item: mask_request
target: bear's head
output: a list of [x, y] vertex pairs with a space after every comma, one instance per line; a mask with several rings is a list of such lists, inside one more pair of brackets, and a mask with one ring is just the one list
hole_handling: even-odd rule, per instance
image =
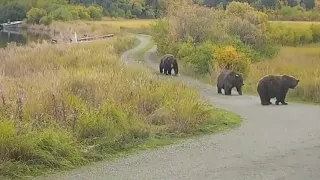
[[244, 85], [243, 81], [243, 77], [242, 73], [235, 73], [235, 85], [238, 87], [242, 87]]
[[292, 76], [286, 75], [282, 75], [282, 78], [285, 84], [288, 88], [295, 89], [297, 86], [300, 80]]

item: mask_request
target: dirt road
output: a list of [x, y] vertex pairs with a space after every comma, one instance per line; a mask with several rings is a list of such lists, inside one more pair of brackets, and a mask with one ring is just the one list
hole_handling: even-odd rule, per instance
[[[286, 180], [320, 180], [320, 107], [289, 102], [289, 106], [261, 106], [258, 97], [245, 95], [241, 96], [228, 96], [218, 95], [215, 87], [210, 86], [184, 76], [176, 77], [176, 79], [199, 89], [203, 98], [218, 107], [227, 109], [239, 114], [245, 119], [241, 127], [222, 134], [208, 136], [195, 140], [190, 140], [183, 144], [168, 146], [155, 151], [147, 151], [113, 162], [100, 162], [92, 166], [74, 170], [65, 174], [49, 178], [51, 179], [80, 180], [191, 180]], [[144, 47], [150, 39], [148, 36], [138, 36], [142, 45], [122, 55], [124, 59], [132, 63], [131, 54]], [[158, 72], [158, 63], [151, 59], [156, 49], [154, 48], [145, 55], [146, 62]]]

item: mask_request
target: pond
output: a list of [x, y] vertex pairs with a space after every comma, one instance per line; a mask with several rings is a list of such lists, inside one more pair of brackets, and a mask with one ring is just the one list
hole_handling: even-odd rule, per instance
[[46, 35], [34, 33], [23, 31], [0, 31], [0, 48], [3, 48], [7, 46], [7, 43], [11, 42], [15, 42], [20, 45], [23, 45], [27, 44], [31, 42], [37, 42], [38, 40], [42, 41], [43, 40], [48, 40], [51, 38], [47, 35]]

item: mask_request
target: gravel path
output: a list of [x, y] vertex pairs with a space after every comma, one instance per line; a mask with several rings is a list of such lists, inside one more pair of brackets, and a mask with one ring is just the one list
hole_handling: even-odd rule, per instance
[[[287, 180], [320, 180], [320, 107], [289, 102], [289, 106], [261, 106], [258, 97], [242, 95], [225, 96], [217, 94], [216, 88], [184, 76], [174, 77], [175, 79], [199, 89], [202, 97], [217, 107], [224, 108], [239, 114], [245, 119], [241, 127], [228, 132], [205, 137], [195, 140], [189, 140], [185, 143], [167, 146], [154, 151], [145, 151], [129, 157], [112, 162], [100, 162], [88, 167], [83, 167], [49, 179], [80, 180], [192, 180]], [[132, 62], [131, 54], [141, 49], [148, 44], [150, 37], [139, 35], [141, 43], [138, 47], [123, 54], [122, 58]], [[146, 62], [158, 72], [158, 63], [152, 60], [156, 48], [154, 47], [145, 56]]]

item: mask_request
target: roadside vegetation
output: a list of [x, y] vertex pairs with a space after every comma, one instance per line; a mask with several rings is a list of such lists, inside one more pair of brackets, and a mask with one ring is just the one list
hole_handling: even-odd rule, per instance
[[43, 173], [61, 169], [68, 169], [94, 161], [116, 156], [135, 149], [144, 149], [172, 143], [174, 138], [185, 137], [192, 135], [219, 131], [239, 125], [241, 121], [239, 116], [215, 108], [201, 101], [200, 96], [195, 89], [188, 88], [181, 83], [167, 82], [159, 82], [153, 79], [152, 74], [137, 67], [126, 67], [125, 63], [120, 60], [118, 54], [132, 47], [135, 39], [125, 36], [106, 41], [99, 41], [90, 43], [70, 44], [30, 44], [24, 47], [9, 46], [0, 50], [1, 61], [0, 68], [0, 177], [18, 179], [29, 176], [35, 176]]

